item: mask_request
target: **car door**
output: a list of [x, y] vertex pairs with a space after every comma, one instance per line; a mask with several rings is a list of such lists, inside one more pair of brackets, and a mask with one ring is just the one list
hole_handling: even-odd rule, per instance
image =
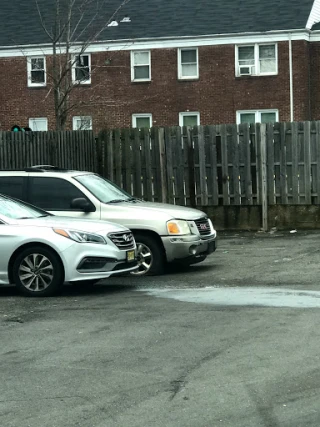
[[[76, 217], [92, 219], [100, 219], [100, 206], [93, 203], [82, 191], [69, 181], [59, 177], [33, 176], [30, 174], [28, 181], [28, 202], [55, 215], [61, 216]], [[84, 199], [92, 206], [92, 212], [87, 212], [73, 207], [73, 203], [74, 199]]]

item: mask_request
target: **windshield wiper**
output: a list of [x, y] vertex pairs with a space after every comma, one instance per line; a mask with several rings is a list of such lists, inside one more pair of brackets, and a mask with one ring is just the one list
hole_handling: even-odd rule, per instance
[[106, 202], [107, 204], [111, 204], [123, 202], [128, 201], [125, 199], [116, 199]]
[[43, 214], [45, 215], [41, 215], [37, 217], [24, 217], [16, 218], [20, 220], [33, 219], [37, 219], [39, 218], [51, 216], [50, 214]]
[[124, 201], [129, 202], [141, 202], [142, 200], [138, 198], [132, 197], [131, 197], [128, 199]]

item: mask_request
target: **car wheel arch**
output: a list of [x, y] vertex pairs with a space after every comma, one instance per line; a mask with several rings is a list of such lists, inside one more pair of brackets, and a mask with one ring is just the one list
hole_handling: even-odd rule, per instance
[[155, 239], [159, 244], [165, 256], [166, 256], [166, 254], [164, 246], [160, 236], [157, 232], [151, 230], [139, 229], [133, 229], [135, 228], [131, 229], [131, 230], [134, 235], [136, 235], [136, 234], [148, 236]]
[[19, 254], [25, 250], [34, 246], [41, 247], [45, 249], [47, 249], [53, 252], [58, 258], [60, 260], [61, 266], [63, 273], [63, 277], [65, 277], [65, 271], [64, 266], [62, 260], [60, 256], [56, 250], [50, 246], [43, 243], [41, 243], [34, 241], [36, 242], [31, 242], [23, 244], [23, 245], [16, 249], [14, 253], [12, 255], [9, 261], [8, 268], [8, 275], [10, 284], [14, 283], [13, 282], [13, 266], [15, 261]]

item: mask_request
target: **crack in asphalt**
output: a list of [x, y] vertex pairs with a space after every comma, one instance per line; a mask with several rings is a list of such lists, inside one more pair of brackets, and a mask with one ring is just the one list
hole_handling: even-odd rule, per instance
[[201, 358], [196, 363], [192, 364], [182, 373], [175, 379], [170, 382], [170, 388], [169, 390], [170, 394], [169, 401], [172, 401], [177, 395], [180, 392], [185, 388], [188, 383], [187, 377], [191, 375], [195, 371], [199, 369], [204, 364], [211, 361], [220, 355], [223, 351], [215, 351]]

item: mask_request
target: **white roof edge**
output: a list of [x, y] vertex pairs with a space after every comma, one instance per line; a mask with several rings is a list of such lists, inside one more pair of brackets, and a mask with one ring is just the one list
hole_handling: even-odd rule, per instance
[[320, 22], [320, 0], [314, 0], [313, 6], [312, 6], [310, 14], [306, 25], [306, 29], [310, 30], [314, 24]]
[[[293, 40], [304, 40], [309, 41], [312, 32], [306, 29], [290, 29], [288, 30], [282, 30], [263, 32], [251, 32], [205, 35], [193, 36], [171, 37], [110, 40], [95, 42], [90, 44], [86, 50], [87, 53], [115, 51], [121, 50], [156, 49], [203, 46], [230, 44], [260, 43], [285, 41], [290, 38]], [[13, 57], [38, 55], [39, 56], [52, 54], [52, 44], [45, 43], [37, 45], [21, 45], [0, 47], [0, 57]], [[72, 53], [76, 53], [81, 43], [73, 45]], [[63, 46], [60, 51], [63, 53]]]
[[[301, 29], [276, 30], [261, 32], [252, 32], [230, 33], [217, 34], [203, 35], [192, 36], [164, 37], [142, 38], [128, 39], [109, 39], [98, 41], [93, 42], [90, 44], [111, 44], [122, 43], [147, 42], [167, 40], [177, 40], [207, 38], [235, 37], [259, 35], [275, 34], [300, 33], [306, 33], [306, 27]], [[11, 49], [23, 49], [42, 48], [51, 47], [53, 44], [47, 43], [39, 44], [18, 45], [0, 46], [0, 50]], [[81, 45], [81, 42], [73, 44]], [[320, 1], [320, 0], [314, 0], [316, 1]]]

